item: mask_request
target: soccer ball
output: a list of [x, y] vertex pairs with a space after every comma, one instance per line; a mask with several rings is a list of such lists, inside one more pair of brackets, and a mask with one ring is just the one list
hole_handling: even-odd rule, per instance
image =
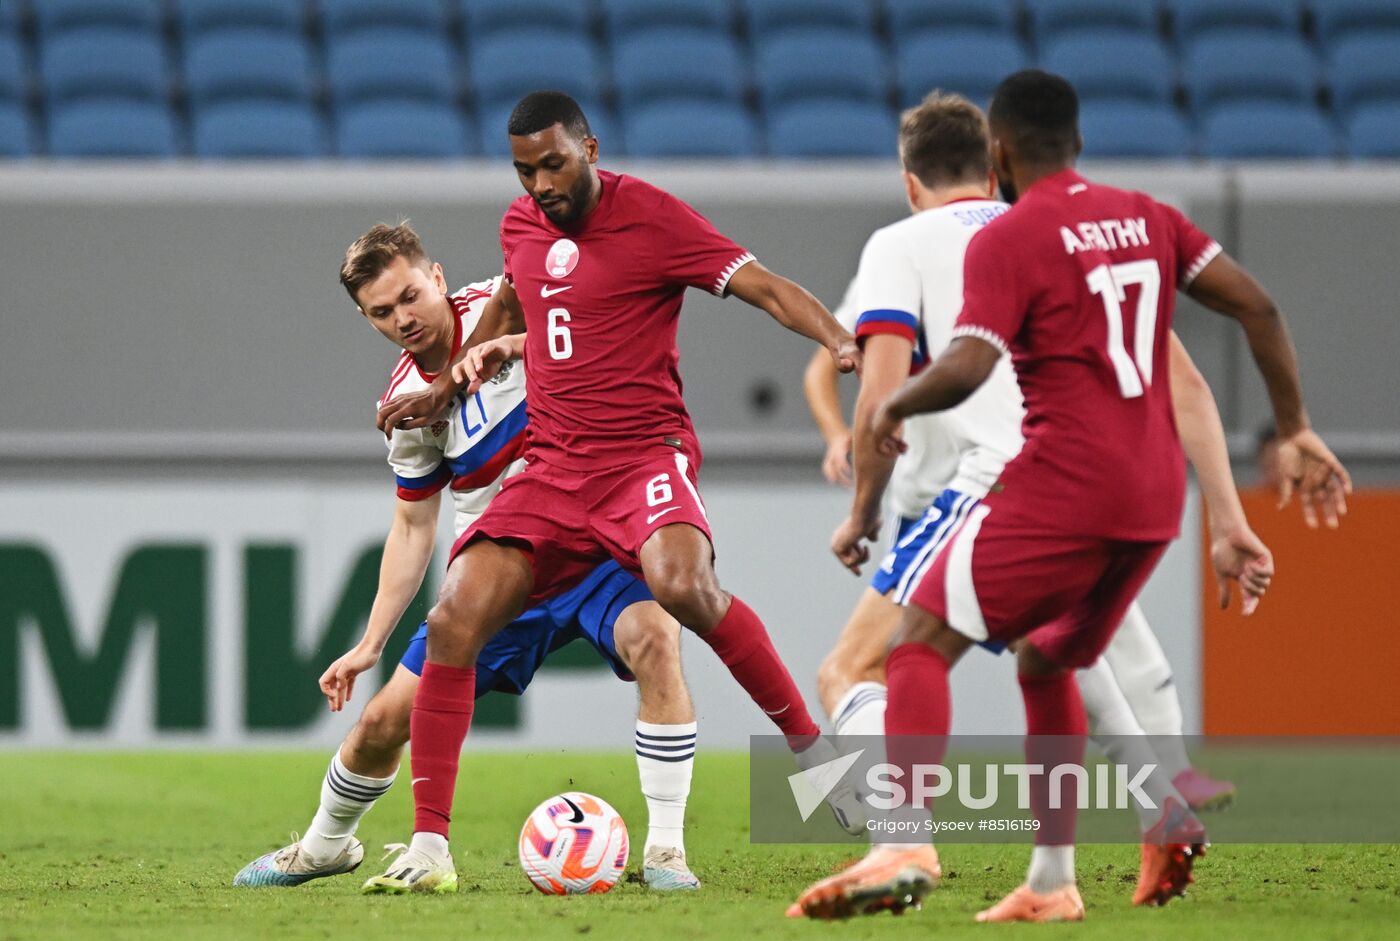
[[549, 798], [538, 806], [526, 820], [519, 837], [519, 858], [522, 870], [541, 893], [552, 895], [605, 893], [615, 886], [626, 866], [629, 854], [628, 834], [624, 821], [610, 805], [595, 796], [580, 792], [567, 792]]

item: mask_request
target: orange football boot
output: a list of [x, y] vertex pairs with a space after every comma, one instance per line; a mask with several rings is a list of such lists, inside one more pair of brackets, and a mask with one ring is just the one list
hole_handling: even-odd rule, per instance
[[912, 846], [907, 848], [874, 847], [867, 855], [844, 870], [809, 887], [787, 911], [787, 917], [807, 917], [821, 919], [840, 919], [859, 914], [872, 914], [887, 910], [899, 915], [908, 907], [918, 908], [924, 895], [934, 888], [942, 874], [936, 850], [931, 846]]
[[1038, 894], [1032, 891], [1028, 884], [1023, 884], [989, 909], [979, 912], [975, 917], [977, 922], [1038, 922], [1083, 921], [1085, 912], [1083, 903], [1076, 886], [1072, 883], [1046, 894]]
[[1194, 882], [1192, 871], [1196, 860], [1204, 856], [1207, 846], [1205, 829], [1199, 821], [1174, 798], [1167, 798], [1162, 817], [1142, 838], [1140, 875], [1133, 897], [1133, 905], [1165, 905], [1173, 898], [1183, 896], [1188, 885]]

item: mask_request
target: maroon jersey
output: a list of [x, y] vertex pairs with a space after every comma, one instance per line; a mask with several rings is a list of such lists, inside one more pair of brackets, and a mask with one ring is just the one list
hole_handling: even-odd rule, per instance
[[692, 285], [723, 296], [733, 273], [754, 257], [679, 199], [636, 178], [600, 171], [603, 192], [596, 208], [574, 226], [560, 228], [527, 196], [515, 200], [502, 220], [501, 234], [506, 276], [513, 284], [525, 314], [528, 375], [529, 457], [578, 471], [627, 463], [679, 446], [698, 464], [701, 453], [683, 400], [676, 335], [684, 289]]
[[965, 258], [964, 305], [954, 334], [980, 337], [1011, 353], [1026, 405], [1024, 449], [1006, 468], [990, 503], [1030, 526], [1115, 539], [1158, 540], [1173, 539], [1179, 530], [1185, 487], [1184, 458], [1176, 432], [1169, 388], [1168, 347], [1177, 287], [1188, 285], [1221, 248], [1177, 211], [1145, 195], [1090, 183], [1070, 169], [1034, 183], [1012, 208], [973, 237]]

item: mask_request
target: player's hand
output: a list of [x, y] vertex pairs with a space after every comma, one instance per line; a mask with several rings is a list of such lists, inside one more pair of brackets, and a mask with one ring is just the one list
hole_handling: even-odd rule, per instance
[[871, 423], [871, 434], [880, 453], [886, 457], [894, 458], [907, 451], [907, 444], [900, 435], [901, 420], [891, 412], [888, 400], [876, 410]]
[[1278, 508], [1286, 507], [1296, 490], [1306, 525], [1317, 529], [1319, 508], [1328, 528], [1337, 528], [1347, 511], [1346, 496], [1352, 492], [1351, 478], [1345, 468], [1317, 434], [1310, 429], [1306, 429], [1278, 442], [1278, 457], [1280, 479]]
[[861, 567], [871, 558], [868, 543], [878, 539], [881, 523], [878, 518], [870, 521], [849, 517], [834, 531], [831, 542], [831, 549], [841, 563], [855, 574], [860, 575]]
[[862, 352], [855, 338], [851, 334], [843, 333], [841, 338], [835, 346], [828, 348], [839, 372], [848, 373], [855, 371], [858, 375], [861, 370], [863, 357]]
[[380, 655], [378, 651], [368, 650], [358, 645], [330, 665], [320, 678], [319, 685], [328, 702], [331, 712], [338, 712], [350, 701], [357, 676], [362, 673], [373, 668], [378, 662]]
[[440, 388], [440, 384], [435, 382], [427, 389], [419, 392], [400, 395], [380, 407], [376, 417], [376, 425], [388, 438], [396, 428], [406, 430], [424, 427], [436, 420], [449, 406], [453, 393]]
[[1211, 558], [1219, 590], [1219, 602], [1222, 609], [1229, 608], [1232, 583], [1237, 583], [1241, 590], [1241, 613], [1246, 616], [1252, 614], [1271, 582], [1274, 572], [1274, 563], [1269, 549], [1246, 524], [1232, 530], [1215, 536], [1211, 544]]
[[828, 442], [822, 464], [822, 472], [827, 481], [833, 484], [849, 488], [853, 486], [853, 480], [851, 462], [851, 449], [852, 439], [849, 431], [835, 436]]
[[458, 384], [467, 383], [466, 394], [474, 394], [481, 386], [499, 373], [502, 366], [515, 355], [512, 339], [508, 337], [501, 337], [486, 341], [470, 348], [463, 359], [452, 368], [452, 377]]

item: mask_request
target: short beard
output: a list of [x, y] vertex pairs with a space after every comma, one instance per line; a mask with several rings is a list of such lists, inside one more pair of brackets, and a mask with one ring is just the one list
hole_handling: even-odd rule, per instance
[[569, 200], [566, 210], [560, 214], [552, 213], [548, 210], [541, 207], [549, 219], [557, 226], [568, 226], [578, 222], [584, 216], [584, 209], [591, 193], [593, 178], [591, 173], [583, 173], [574, 187], [567, 195]]

